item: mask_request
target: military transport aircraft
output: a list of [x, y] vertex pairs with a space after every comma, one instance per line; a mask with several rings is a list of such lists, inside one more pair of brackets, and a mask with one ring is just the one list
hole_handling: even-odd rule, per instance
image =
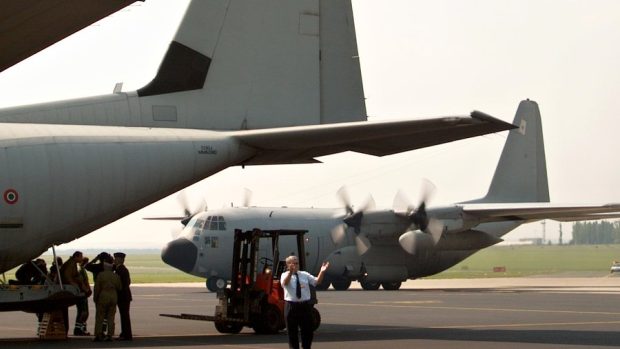
[[[207, 278], [207, 286], [211, 291], [224, 287], [231, 274], [230, 256], [234, 229], [295, 229], [308, 230], [306, 242], [307, 263], [309, 271], [316, 273], [324, 260], [331, 261], [327, 279], [320, 287], [327, 288], [330, 282], [337, 291], [347, 289], [353, 280], [358, 280], [364, 289], [398, 289], [404, 280], [436, 274], [458, 263], [477, 251], [502, 241], [501, 237], [522, 224], [542, 219], [551, 219], [561, 221], [590, 220], [620, 217], [620, 204], [596, 205], [564, 205], [550, 204], [541, 120], [537, 103], [528, 100], [520, 103], [514, 122], [520, 128], [510, 131], [488, 192], [484, 198], [442, 207], [426, 207], [428, 194], [424, 194], [420, 204], [415, 208], [401, 193], [396, 197], [393, 209], [375, 210], [371, 204], [354, 212], [345, 194], [341, 193], [346, 209], [236, 207], [198, 212], [185, 218], [186, 225], [179, 238], [170, 242], [162, 252], [162, 259], [168, 264], [188, 273]], [[263, 255], [263, 263], [274, 264]], [[295, 251], [291, 240], [289, 251]]]
[[[384, 122], [367, 122], [365, 105], [352, 11], [350, 0], [277, 1], [273, 0], [193, 0], [190, 4], [153, 81], [137, 91], [11, 108], [0, 110], [0, 273], [34, 258], [52, 246], [73, 240], [230, 166], [247, 165], [316, 163], [316, 157], [346, 151], [382, 156], [514, 128], [511, 124], [478, 112], [467, 116]], [[16, 25], [28, 20], [30, 13], [35, 18], [58, 12], [30, 6], [33, 1], [12, 1], [1, 13], [4, 18], [18, 21], [3, 28], [2, 37], [28, 38], [28, 33], [38, 36], [53, 32], [72, 18], [50, 20], [41, 24]], [[35, 52], [50, 44], [49, 40], [24, 40], [18, 44], [34, 46], [1, 51], [5, 68], [24, 58], [23, 52]], [[60, 30], [50, 40], [54, 42], [69, 34], [70, 30]], [[84, 6], [91, 8], [101, 1], [84, 1]], [[87, 20], [73, 28], [78, 29], [93, 20]], [[98, 13], [102, 18], [109, 9]]]

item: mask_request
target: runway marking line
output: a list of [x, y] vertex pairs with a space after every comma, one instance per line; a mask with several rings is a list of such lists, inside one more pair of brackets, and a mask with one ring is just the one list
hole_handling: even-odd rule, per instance
[[560, 322], [552, 323], [554, 322], [544, 323], [529, 323], [507, 324], [483, 325], [462, 325], [440, 326], [432, 326], [428, 328], [443, 329], [471, 328], [495, 328], [518, 327], [531, 327], [554, 326], [564, 326], [587, 325], [614, 324], [620, 324], [620, 321], [594, 321], [590, 322]]
[[443, 303], [442, 301], [434, 300], [427, 300], [425, 301], [378, 301], [372, 302], [370, 303], [377, 304], [438, 304]]
[[344, 303], [323, 303], [322, 301], [321, 305], [347, 306], [364, 307], [380, 307], [403, 308], [419, 308], [432, 309], [455, 310], [466, 310], [485, 311], [508, 312], [520, 312], [543, 313], [553, 313], [576, 314], [605, 315], [620, 315], [620, 312], [603, 312], [585, 311], [563, 310], [555, 310], [547, 309], [543, 310], [537, 309], [521, 309], [499, 308], [487, 308], [465, 307], [432, 306], [414, 305], [384, 304], [366, 304]]

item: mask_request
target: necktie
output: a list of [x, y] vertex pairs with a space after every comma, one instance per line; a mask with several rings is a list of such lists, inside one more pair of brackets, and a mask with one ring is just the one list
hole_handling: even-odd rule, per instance
[[301, 287], [299, 278], [299, 274], [295, 273], [296, 279], [296, 295], [298, 299], [301, 299]]

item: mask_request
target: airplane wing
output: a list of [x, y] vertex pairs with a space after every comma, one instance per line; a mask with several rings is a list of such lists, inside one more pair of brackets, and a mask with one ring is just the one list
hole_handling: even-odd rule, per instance
[[304, 163], [320, 162], [313, 158], [341, 152], [351, 151], [378, 156], [382, 156], [421, 148], [486, 134], [512, 129], [516, 126], [475, 110], [470, 116], [451, 117], [417, 120], [378, 122], [357, 122], [281, 128], [260, 130], [234, 131], [229, 133], [248, 146], [259, 150], [257, 155], [244, 164], [248, 165]]
[[462, 206], [464, 214], [478, 219], [482, 222], [490, 222], [512, 220], [525, 220], [523, 221], [549, 219], [563, 221], [590, 220], [620, 218], [620, 204], [590, 205], [561, 205], [545, 203], [522, 203], [518, 204], [467, 204]]
[[112, 1], [94, 0], [5, 0], [2, 4], [2, 9], [0, 13], [0, 47], [3, 51], [0, 55], [0, 72], [16, 64], [49, 46], [107, 16], [135, 2], [137, 0], [116, 0]]

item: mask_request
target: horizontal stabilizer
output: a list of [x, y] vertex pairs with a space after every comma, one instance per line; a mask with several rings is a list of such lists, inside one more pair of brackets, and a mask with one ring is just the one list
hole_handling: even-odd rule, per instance
[[245, 164], [250, 165], [298, 163], [316, 162], [313, 158], [347, 151], [351, 151], [378, 156], [383, 156], [491, 133], [512, 129], [516, 126], [476, 111], [469, 116], [451, 117], [417, 120], [378, 122], [357, 122], [323, 125], [276, 128], [260, 130], [235, 131], [228, 134], [258, 151], [256, 156], [248, 160]]
[[518, 204], [485, 204], [477, 205], [475, 204], [462, 206], [466, 216], [474, 217], [482, 222], [489, 222], [511, 220], [522, 220], [526, 221], [533, 220], [550, 219], [562, 221], [587, 220], [614, 218], [620, 215], [620, 204], [590, 205], [578, 205], [580, 206], [536, 203], [520, 203]]

